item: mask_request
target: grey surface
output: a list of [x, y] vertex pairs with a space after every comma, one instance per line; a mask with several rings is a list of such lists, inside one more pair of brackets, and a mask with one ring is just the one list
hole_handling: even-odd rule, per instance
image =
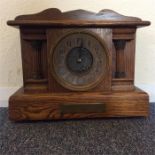
[[78, 120], [50, 122], [35, 122], [13, 123], [8, 120], [7, 108], [0, 108], [0, 155], [79, 155], [119, 155], [155, 155], [155, 104], [151, 104], [151, 114], [149, 118], [138, 118], [104, 119], [82, 120]]

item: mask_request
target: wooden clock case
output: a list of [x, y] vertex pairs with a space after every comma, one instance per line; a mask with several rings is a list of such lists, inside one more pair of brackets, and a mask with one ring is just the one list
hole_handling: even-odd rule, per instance
[[[76, 10], [62, 13], [59, 9], [52, 8], [37, 14], [17, 16], [14, 21], [8, 21], [8, 25], [20, 27], [21, 44], [24, 86], [9, 98], [9, 118], [14, 121], [31, 120], [53, 120], [60, 119], [83, 118], [106, 117], [120, 117], [143, 116], [148, 116], [149, 112], [149, 97], [145, 92], [134, 86], [135, 49], [136, 33], [136, 29], [139, 27], [151, 25], [149, 21], [142, 21], [141, 19], [134, 17], [129, 17], [121, 15], [111, 10], [103, 10], [98, 13], [95, 13], [83, 10]], [[54, 77], [50, 68], [50, 53], [59, 39], [71, 31], [76, 32], [86, 31], [92, 33], [102, 40], [103, 40], [106, 45], [108, 52], [108, 62], [107, 71], [105, 76], [98, 85], [91, 89], [86, 91], [75, 91], [64, 88]]]

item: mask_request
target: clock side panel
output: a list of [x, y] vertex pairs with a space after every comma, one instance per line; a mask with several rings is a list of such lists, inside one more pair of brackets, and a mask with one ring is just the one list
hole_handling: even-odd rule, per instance
[[24, 91], [27, 92], [47, 92], [48, 88], [48, 78], [47, 55], [47, 48], [46, 33], [45, 29], [41, 28], [22, 27], [20, 31], [21, 35], [21, 41], [22, 61], [23, 73]]
[[[112, 65], [111, 66], [112, 58], [112, 33], [111, 29], [95, 28], [74, 28], [60, 28], [62, 29], [54, 28], [50, 28], [52, 29], [47, 29], [46, 33], [47, 35], [47, 48], [48, 64], [48, 68], [50, 68], [51, 59], [50, 58], [51, 52], [53, 52], [56, 45], [61, 39], [64, 36], [72, 32], [86, 32], [94, 34], [98, 38], [99, 38], [102, 43], [103, 39], [105, 44], [108, 52], [107, 51], [107, 56], [108, 60], [107, 69], [106, 73], [103, 79], [97, 86], [87, 91], [97, 91], [95, 92], [102, 91], [110, 91], [111, 89], [112, 69], [111, 71]], [[59, 80], [55, 80], [55, 79], [50, 69], [48, 69], [48, 87], [50, 92], [70, 92], [71, 90], [65, 88], [57, 82]]]
[[136, 29], [134, 28], [113, 28], [113, 52], [112, 75], [112, 90], [121, 91], [132, 91], [135, 89], [134, 84], [134, 78], [135, 60], [135, 52], [136, 34]]

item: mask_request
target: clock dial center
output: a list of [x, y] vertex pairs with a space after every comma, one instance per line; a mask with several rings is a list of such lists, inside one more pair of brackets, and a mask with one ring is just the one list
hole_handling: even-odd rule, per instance
[[93, 63], [93, 57], [91, 53], [88, 49], [81, 47], [75, 47], [73, 48], [69, 51], [67, 56], [66, 58], [66, 62], [67, 66], [69, 69], [71, 71], [75, 73], [81, 73], [81, 74], [86, 72], [89, 71], [89, 70], [91, 67]]

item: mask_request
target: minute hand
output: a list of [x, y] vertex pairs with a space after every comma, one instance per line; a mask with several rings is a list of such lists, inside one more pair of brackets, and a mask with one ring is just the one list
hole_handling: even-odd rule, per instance
[[82, 57], [82, 52], [83, 46], [83, 42], [82, 40], [80, 45], [79, 52], [79, 59], [83, 58]]

